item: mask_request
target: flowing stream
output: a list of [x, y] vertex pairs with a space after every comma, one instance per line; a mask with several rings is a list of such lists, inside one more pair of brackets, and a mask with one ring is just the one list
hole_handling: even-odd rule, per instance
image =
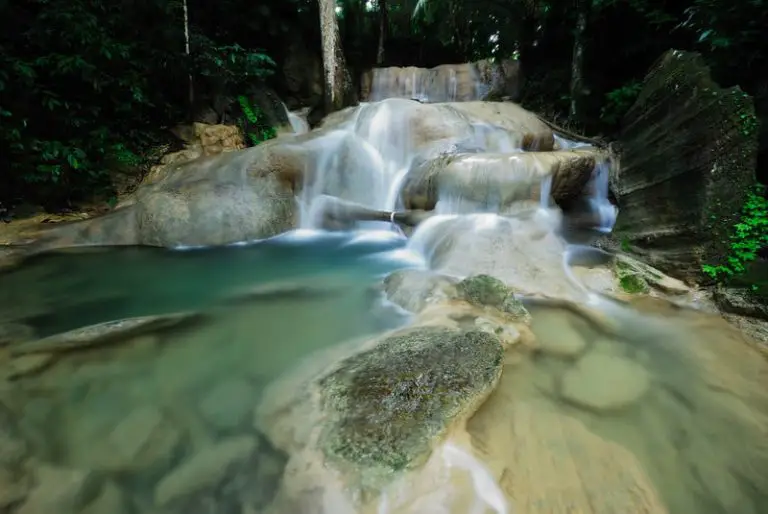
[[[573, 268], [595, 266], [559, 233], [563, 213], [551, 202], [552, 176], [536, 179], [541, 192], [529, 210], [498, 215], [500, 201], [490, 191], [484, 201], [468, 200], [459, 186], [441, 191], [435, 214], [406, 236], [384, 221], [360, 225], [360, 230], [332, 232], [318, 229], [323, 197], [331, 195], [375, 209], [392, 211], [402, 207], [400, 192], [408, 171], [425, 152], [416, 148], [406, 119], [409, 103], [386, 101], [363, 104], [318, 138], [296, 145], [316, 145], [322, 157], [312, 163], [299, 202], [303, 211], [299, 229], [271, 239], [214, 248], [176, 250], [138, 247], [70, 249], [42, 254], [0, 274], [0, 325], [28, 327], [38, 339], [116, 319], [186, 312], [202, 314], [194, 319], [132, 336], [129, 341], [86, 354], [60, 354], [43, 372], [6, 380], [2, 394], [5, 425], [9, 418], [29, 442], [34, 457], [61, 467], [98, 471], [121, 491], [120, 507], [97, 514], [155, 513], [158, 480], [170, 469], [219, 441], [251, 433], [260, 439], [256, 469], [232, 475], [195, 501], [195, 514], [275, 514], [268, 506], [285, 475], [286, 457], [254, 429], [253, 413], [268, 385], [310, 355], [348, 341], [363, 340], [410, 322], [412, 316], [386, 299], [381, 290], [382, 278], [394, 270], [431, 268], [460, 278], [482, 261], [470, 249], [486, 233], [510, 233], [530, 241], [506, 252], [495, 263], [512, 279], [523, 277], [523, 253], [556, 276], [533, 274], [530, 283], [556, 282], [609, 321], [614, 331], [600, 330], [561, 305], [529, 298], [533, 332], [543, 349], [507, 368], [498, 389], [468, 425], [472, 438], [531, 473], [511, 485], [494, 481], [489, 463], [448, 444], [439, 449], [446, 465], [472, 477], [467, 487], [475, 499], [465, 508], [431, 499], [425, 514], [546, 513], [583, 512], [567, 501], [569, 489], [582, 480], [604, 483], [603, 498], [592, 498], [592, 513], [629, 514], [605, 507], [632, 466], [616, 469], [615, 455], [627, 455], [650, 480], [669, 514], [759, 514], [768, 512], [768, 373], [766, 362], [742, 341], [742, 336], [717, 317], [652, 301], [618, 303], [597, 292]], [[617, 212], [608, 199], [608, 169], [601, 163], [593, 171], [586, 204], [595, 220], [594, 234], [611, 231]], [[524, 152], [516, 139], [496, 125], [473, 123], [470, 143], [487, 153], [516, 155]], [[415, 74], [403, 87], [428, 101], [422, 80]], [[203, 490], [218, 471], [212, 463], [195, 484]], [[379, 514], [416, 511], [392, 509], [385, 493], [379, 506]], [[456, 99], [456, 72], [446, 82], [447, 99]], [[568, 150], [584, 146], [558, 138], [559, 148]], [[559, 423], [582, 432], [550, 433]], [[120, 451], [104, 451], [102, 440], [113, 441]], [[165, 421], [150, 421], [161, 410]], [[342, 514], [347, 511], [316, 510], [328, 514]], [[624, 401], [623, 409], [607, 408]]]

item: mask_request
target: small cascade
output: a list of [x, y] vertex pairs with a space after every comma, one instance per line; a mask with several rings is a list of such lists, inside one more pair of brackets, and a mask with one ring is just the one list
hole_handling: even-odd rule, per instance
[[588, 189], [590, 191], [589, 204], [598, 221], [597, 230], [603, 233], [610, 233], [616, 221], [618, 210], [608, 199], [609, 191], [609, 183], [610, 163], [606, 159], [596, 164]]
[[554, 136], [555, 143], [555, 147], [564, 150], [570, 150], [578, 148], [584, 148], [593, 146], [588, 143], [576, 141], [569, 140], [562, 137], [555, 133]]
[[448, 85], [449, 89], [448, 96], [449, 101], [453, 102], [456, 101], [458, 89], [457, 91], [457, 81], [456, 72], [453, 68], [449, 72], [449, 80]]
[[288, 118], [290, 124], [295, 134], [304, 134], [309, 132], [310, 128], [308, 121], [302, 116], [296, 113], [289, 110], [285, 103], [282, 103], [282, 105]]
[[370, 71], [370, 91], [365, 99], [369, 101], [378, 101], [390, 98], [403, 98], [417, 100], [423, 103], [448, 102], [482, 100], [489, 90], [489, 86], [482, 83], [476, 67], [471, 64], [460, 64], [456, 65], [444, 65], [429, 69], [412, 67], [400, 68], [396, 67], [382, 68], [376, 68]]
[[[326, 195], [340, 198], [363, 205], [371, 209], [391, 211], [397, 209], [400, 187], [414, 157], [408, 113], [411, 102], [388, 101], [360, 105], [350, 118], [322, 136], [296, 146], [318, 157], [307, 160], [305, 175], [307, 179], [299, 199], [301, 216], [301, 228], [316, 228], [320, 226]], [[382, 227], [382, 222], [368, 222], [367, 225]], [[399, 231], [399, 228], [390, 223], [391, 230]]]

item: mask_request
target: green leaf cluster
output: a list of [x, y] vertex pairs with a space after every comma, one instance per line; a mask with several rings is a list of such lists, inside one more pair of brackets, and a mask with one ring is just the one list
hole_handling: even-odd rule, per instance
[[748, 264], [756, 259], [758, 251], [762, 248], [768, 246], [768, 200], [765, 195], [765, 186], [759, 185], [747, 194], [739, 221], [733, 227], [729, 242], [729, 254], [725, 256], [724, 262], [716, 265], [707, 264], [702, 267], [703, 272], [716, 281], [725, 282], [740, 275], [746, 271]]
[[240, 126], [253, 147], [277, 136], [276, 129], [267, 123], [265, 114], [256, 106], [252, 105], [247, 96], [243, 95], [238, 95], [238, 101], [245, 119], [240, 121]]

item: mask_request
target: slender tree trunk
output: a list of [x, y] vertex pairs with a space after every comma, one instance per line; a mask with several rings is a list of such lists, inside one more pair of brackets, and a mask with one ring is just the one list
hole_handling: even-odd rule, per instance
[[572, 54], [570, 93], [571, 99], [569, 115], [571, 119], [577, 119], [580, 114], [580, 101], [584, 91], [583, 74], [584, 50], [587, 22], [591, 4], [591, 0], [576, 0], [577, 19], [574, 33], [573, 56]]
[[386, 0], [378, 0], [379, 12], [379, 36], [377, 56], [376, 62], [379, 67], [384, 63], [385, 57], [385, 43], [388, 27], [388, 9]]
[[319, 4], [323, 61], [325, 82], [324, 86], [325, 108], [326, 114], [339, 110], [356, 102], [355, 96], [350, 75], [346, 65], [342, 49], [336, 12], [336, 0], [318, 0]]
[[[189, 20], [187, 0], [182, 1], [184, 20], [185, 51], [188, 61], [191, 65], [190, 37], [189, 30]], [[188, 91], [190, 114], [192, 114], [194, 102], [194, 84], [191, 70], [188, 77], [189, 84], [188, 85]]]

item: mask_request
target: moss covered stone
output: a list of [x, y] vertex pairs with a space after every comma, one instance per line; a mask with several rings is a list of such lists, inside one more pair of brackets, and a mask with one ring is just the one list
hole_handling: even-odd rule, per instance
[[365, 476], [390, 477], [396, 473], [419, 465], [428, 457], [434, 444], [446, 431], [453, 421], [471, 414], [494, 387], [501, 375], [503, 355], [502, 345], [495, 335], [478, 331], [460, 331], [437, 327], [422, 327], [396, 333], [382, 340], [373, 348], [344, 360], [335, 370], [320, 381], [324, 409], [330, 420], [322, 431], [320, 445], [328, 459], [337, 463], [351, 465], [353, 470]]
[[464, 300], [474, 305], [481, 307], [492, 307], [511, 315], [515, 318], [521, 320], [529, 320], [530, 316], [527, 310], [524, 306], [521, 301], [516, 298], [512, 290], [500, 280], [489, 275], [481, 274], [466, 278], [457, 285], [457, 291]]
[[619, 278], [619, 283], [622, 289], [626, 292], [631, 294], [644, 293], [648, 291], [648, 286], [646, 282], [640, 277], [636, 275], [632, 274], [627, 274]]

